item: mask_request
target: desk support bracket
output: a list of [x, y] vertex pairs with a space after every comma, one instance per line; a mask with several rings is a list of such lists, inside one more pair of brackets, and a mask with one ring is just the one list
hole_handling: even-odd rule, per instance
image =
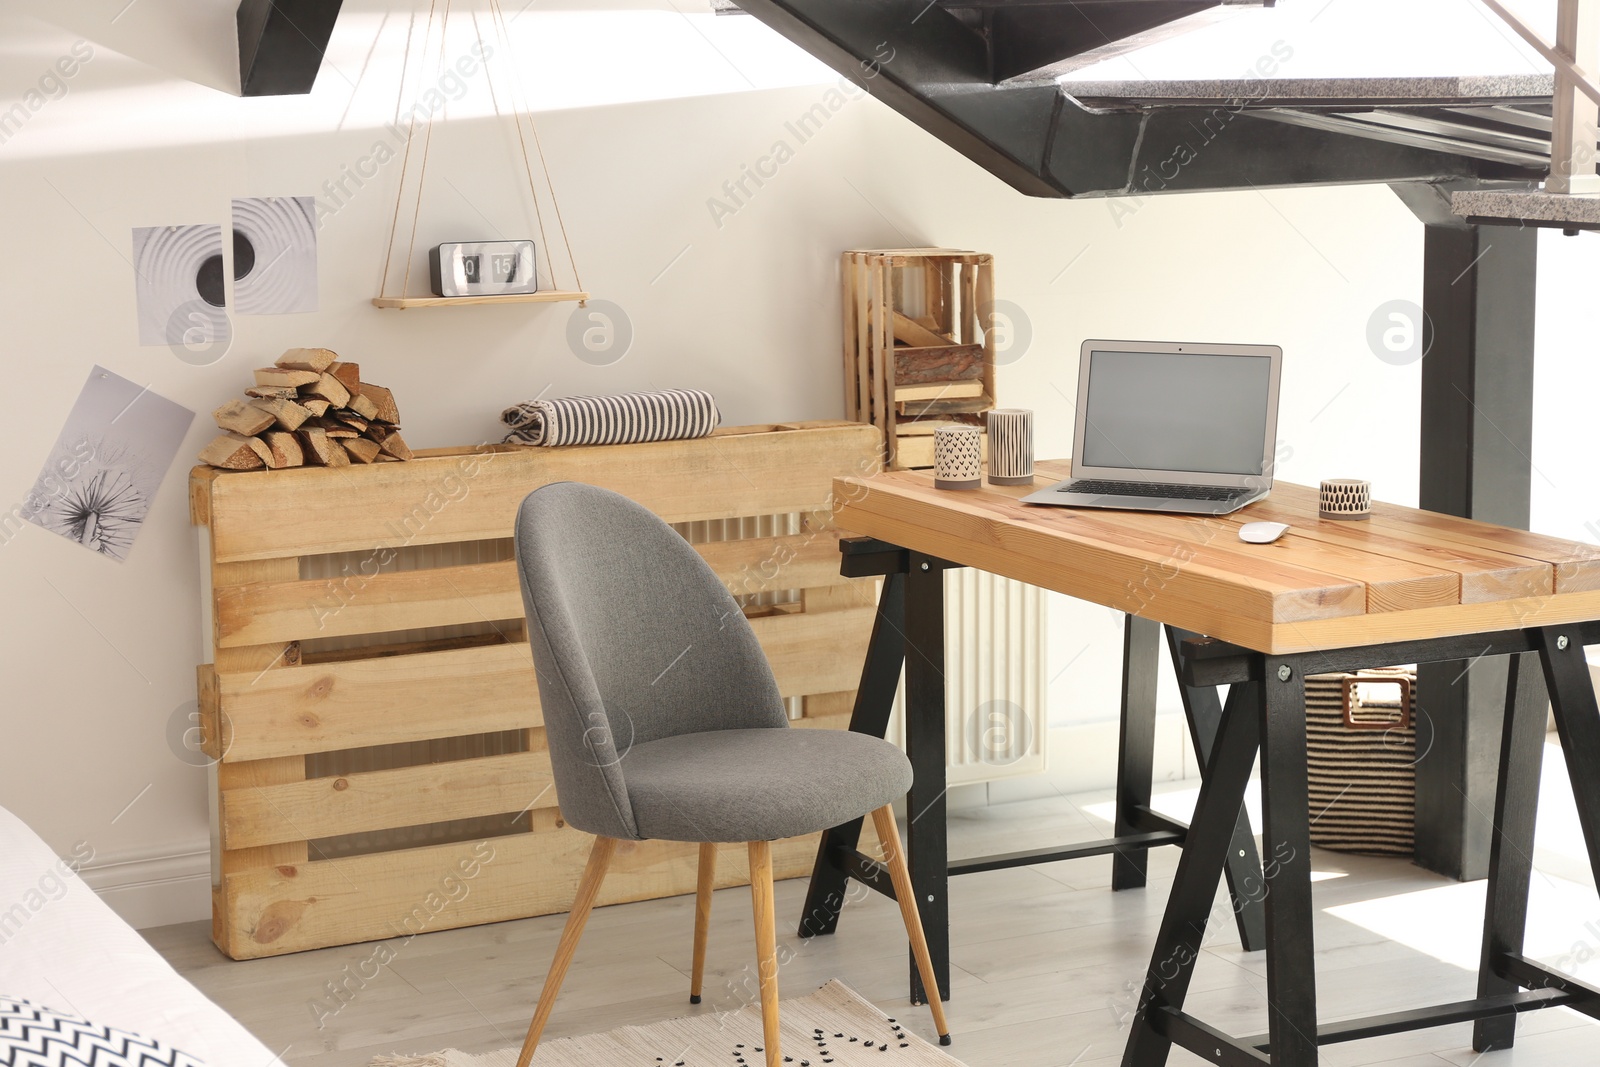
[[[905, 656], [905, 574], [900, 571], [883, 572], [884, 578], [849, 730], [883, 738], [887, 730]], [[848, 879], [845, 869], [834, 862], [833, 855], [857, 852], [864, 820], [858, 819], [823, 832], [797, 934], [803, 938], [834, 933], [845, 901]], [[876, 561], [893, 563], [889, 553], [874, 553]], [[903, 558], [904, 551], [885, 546]], [[847, 570], [850, 556], [847, 551], [845, 558]], [[878, 572], [867, 571], [858, 577]]]
[[[1185, 676], [1233, 683], [1122, 1062], [1125, 1067], [1162, 1067], [1174, 1043], [1218, 1065], [1314, 1067], [1318, 1046], [1473, 1021], [1475, 1050], [1512, 1048], [1517, 1014], [1552, 1007], [1569, 1007], [1600, 1020], [1600, 990], [1523, 955], [1546, 700], [1554, 712], [1592, 867], [1600, 874], [1600, 781], [1592, 772], [1600, 763], [1600, 709], [1582, 650], [1595, 636], [1592, 623], [1288, 655], [1268, 655], [1174, 634], [1186, 654]], [[1317, 1024], [1306, 791], [1303, 679], [1308, 674], [1351, 669], [1408, 661], [1437, 664], [1457, 657], [1465, 641], [1493, 656], [1509, 658], [1496, 792], [1477, 998], [1325, 1024]], [[1257, 750], [1262, 757], [1264, 834], [1271, 855], [1264, 871], [1269, 1017], [1268, 1034], [1234, 1038], [1183, 1011], [1183, 1001], [1206, 934], [1208, 903], [1224, 870], [1225, 845]]]
[[[904, 648], [906, 699], [905, 746], [914, 777], [906, 799], [906, 848], [915, 861], [909, 874], [924, 927], [937, 932], [937, 937], [929, 937], [929, 951], [942, 1000], [949, 1002], [949, 928], [946, 752], [945, 595], [945, 561], [911, 550], [905, 580], [904, 609]], [[908, 957], [912, 1004], [926, 1002], [918, 966]]]
[[[1247, 951], [1260, 951], [1266, 947], [1265, 914], [1261, 899], [1262, 867], [1247, 809], [1240, 807], [1224, 870], [1242, 947]], [[1167, 625], [1165, 631], [1169, 652], [1180, 683], [1179, 687], [1198, 763], [1203, 777], [1212, 757], [1222, 714], [1222, 703], [1215, 687], [1189, 685], [1183, 681], [1186, 674], [1183, 650], [1185, 642], [1199, 635]]]
[[[1103, 840], [949, 861], [946, 817], [944, 637], [944, 572], [958, 565], [870, 537], [841, 538], [841, 573], [848, 577], [881, 576], [884, 580], [849, 729], [884, 737], [903, 668], [908, 686], [907, 752], [915, 771], [905, 834], [914, 886], [942, 996], [949, 999], [948, 877], [1111, 854], [1115, 889], [1142, 886], [1148, 849], [1187, 843], [1190, 828], [1151, 809], [1157, 671], [1160, 667], [1160, 624], [1129, 616], [1124, 661], [1122, 742], [1119, 748], [1117, 816], [1114, 835]], [[860, 850], [862, 819], [826, 830], [820, 843], [798, 932], [802, 938], [835, 933], [851, 879], [886, 895], [894, 895], [878, 864]], [[1242, 943], [1248, 951], [1263, 948], [1262, 874], [1254, 839], [1242, 810], [1225, 859]], [[1222, 714], [1215, 692], [1204, 687], [1185, 691], [1185, 711], [1202, 767], [1207, 765]], [[1182, 677], [1185, 662], [1179, 644], [1191, 634], [1167, 635], [1175, 666]], [[912, 1000], [923, 1000], [919, 974], [911, 967]]]
[[[1130, 614], [1125, 616], [1118, 757], [1114, 833], [1118, 838], [1133, 832], [1133, 809], [1150, 807], [1152, 799], [1160, 632], [1161, 624]], [[1148, 851], [1143, 849], [1119, 850], [1113, 855], [1112, 886], [1113, 891], [1145, 887], [1147, 880]]]
[[[1501, 963], [1504, 957], [1522, 954], [1530, 888], [1537, 802], [1540, 788], [1548, 696], [1536, 653], [1511, 656], [1496, 799], [1498, 833], [1491, 842], [1478, 993], [1480, 998], [1512, 993], [1527, 982], [1506, 973]], [[1479, 1052], [1512, 1047], [1515, 1035], [1514, 1017], [1488, 1017], [1475, 1022], [1472, 1047]]]

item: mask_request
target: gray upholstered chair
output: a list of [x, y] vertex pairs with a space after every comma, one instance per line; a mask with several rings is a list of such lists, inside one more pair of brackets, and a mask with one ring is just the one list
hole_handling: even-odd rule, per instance
[[912, 771], [902, 752], [879, 738], [842, 731], [789, 729], [782, 698], [756, 637], [732, 596], [693, 547], [654, 514], [614, 492], [572, 482], [538, 488], [521, 505], [515, 532], [516, 553], [558, 799], [567, 824], [597, 836], [517, 1064], [528, 1067], [618, 841], [657, 839], [700, 843], [691, 1002], [700, 1001], [717, 842], [748, 842], [766, 1063], [779, 1065], [777, 966], [770, 843], [872, 814], [941, 1041], [950, 1041], [890, 803], [909, 789]]

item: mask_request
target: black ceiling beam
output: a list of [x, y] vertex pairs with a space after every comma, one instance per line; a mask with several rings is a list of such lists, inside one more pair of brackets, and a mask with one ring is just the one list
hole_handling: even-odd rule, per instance
[[237, 11], [241, 85], [241, 95], [246, 97], [300, 95], [309, 93], [313, 87], [343, 0], [242, 0]]

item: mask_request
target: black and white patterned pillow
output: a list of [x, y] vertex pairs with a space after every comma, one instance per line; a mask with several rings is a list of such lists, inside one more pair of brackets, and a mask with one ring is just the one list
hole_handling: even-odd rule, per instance
[[700, 389], [671, 389], [589, 397], [565, 397], [548, 400], [540, 399], [506, 408], [501, 418], [511, 430], [506, 443], [539, 446], [598, 445], [696, 438], [710, 435], [722, 421], [713, 395]]
[[0, 995], [0, 1066], [15, 1067], [205, 1067], [200, 1061], [151, 1039], [119, 1029], [98, 1026], [77, 1015], [38, 1006], [27, 1001]]

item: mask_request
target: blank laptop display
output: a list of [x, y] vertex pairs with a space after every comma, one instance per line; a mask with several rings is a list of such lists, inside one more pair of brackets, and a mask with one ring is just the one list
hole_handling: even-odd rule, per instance
[[1282, 352], [1274, 346], [1249, 346], [1089, 341], [1082, 350], [1074, 439], [1072, 478], [1024, 498], [1025, 502], [1084, 507], [1108, 507], [1224, 514], [1265, 495], [1270, 490]]

